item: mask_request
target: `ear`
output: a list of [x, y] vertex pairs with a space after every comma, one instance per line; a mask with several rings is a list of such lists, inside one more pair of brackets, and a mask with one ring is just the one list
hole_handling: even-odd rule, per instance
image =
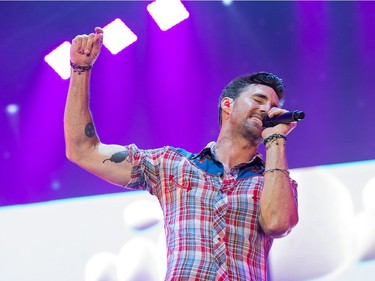
[[226, 97], [222, 99], [221, 104], [222, 111], [228, 113], [228, 114], [230, 113], [232, 109], [232, 105], [233, 99], [228, 97]]

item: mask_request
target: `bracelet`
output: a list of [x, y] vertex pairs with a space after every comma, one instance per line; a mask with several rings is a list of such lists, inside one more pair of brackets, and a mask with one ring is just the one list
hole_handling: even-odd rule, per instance
[[70, 60], [70, 65], [72, 68], [74, 72], [78, 72], [79, 76], [82, 72], [90, 71], [91, 70], [93, 66], [92, 65], [90, 66], [82, 66], [75, 64], [71, 61]]
[[272, 169], [266, 170], [263, 172], [263, 176], [264, 175], [268, 172], [272, 172], [279, 171], [284, 173], [285, 174], [289, 177], [290, 173], [289, 171], [285, 169], [273, 168]]
[[266, 145], [268, 142], [273, 141], [277, 139], [282, 138], [286, 141], [287, 140], [286, 135], [282, 134], [273, 134], [269, 136], [263, 140], [263, 144]]
[[[278, 143], [277, 139], [273, 139], [275, 140], [269, 141], [269, 143], [266, 147], [266, 151], [267, 150], [275, 143], [277, 145], [279, 145], [279, 141]], [[285, 148], [285, 141], [283, 144]]]

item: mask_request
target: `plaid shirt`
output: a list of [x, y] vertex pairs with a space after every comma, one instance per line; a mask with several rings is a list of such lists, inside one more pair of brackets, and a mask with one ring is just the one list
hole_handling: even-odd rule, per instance
[[[195, 280], [199, 281], [250, 280], [258, 281], [267, 279], [267, 258], [273, 239], [265, 234], [259, 226], [259, 204], [260, 194], [263, 184], [264, 163], [259, 154], [249, 162], [238, 165], [226, 174], [222, 164], [214, 158], [213, 149], [216, 142], [211, 142], [198, 154], [192, 154], [182, 149], [167, 147], [151, 150], [140, 150], [133, 144], [126, 147], [128, 154], [127, 161], [133, 164], [132, 177], [126, 188], [147, 190], [158, 198], [164, 214], [164, 225], [167, 242], [167, 272], [165, 280]], [[296, 183], [292, 180], [293, 191], [297, 199]]]

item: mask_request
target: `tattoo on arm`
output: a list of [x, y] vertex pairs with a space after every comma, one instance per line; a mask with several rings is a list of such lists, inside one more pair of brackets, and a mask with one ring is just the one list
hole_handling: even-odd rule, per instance
[[111, 158], [107, 159], [104, 160], [103, 163], [107, 161], [108, 160], [114, 163], [118, 163], [122, 162], [127, 158], [128, 154], [128, 152], [126, 151], [122, 151], [118, 152], [112, 155]]
[[92, 122], [89, 122], [85, 127], [85, 135], [89, 138], [94, 137], [95, 135], [95, 128]]

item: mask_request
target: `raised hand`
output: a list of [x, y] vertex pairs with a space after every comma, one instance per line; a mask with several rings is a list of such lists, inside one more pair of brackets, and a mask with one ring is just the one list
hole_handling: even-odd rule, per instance
[[91, 33], [87, 36], [86, 34], [77, 36], [73, 39], [70, 51], [71, 64], [72, 63], [79, 66], [92, 66], [95, 62], [100, 52], [103, 42], [103, 30], [99, 27], [95, 27], [95, 33]]

